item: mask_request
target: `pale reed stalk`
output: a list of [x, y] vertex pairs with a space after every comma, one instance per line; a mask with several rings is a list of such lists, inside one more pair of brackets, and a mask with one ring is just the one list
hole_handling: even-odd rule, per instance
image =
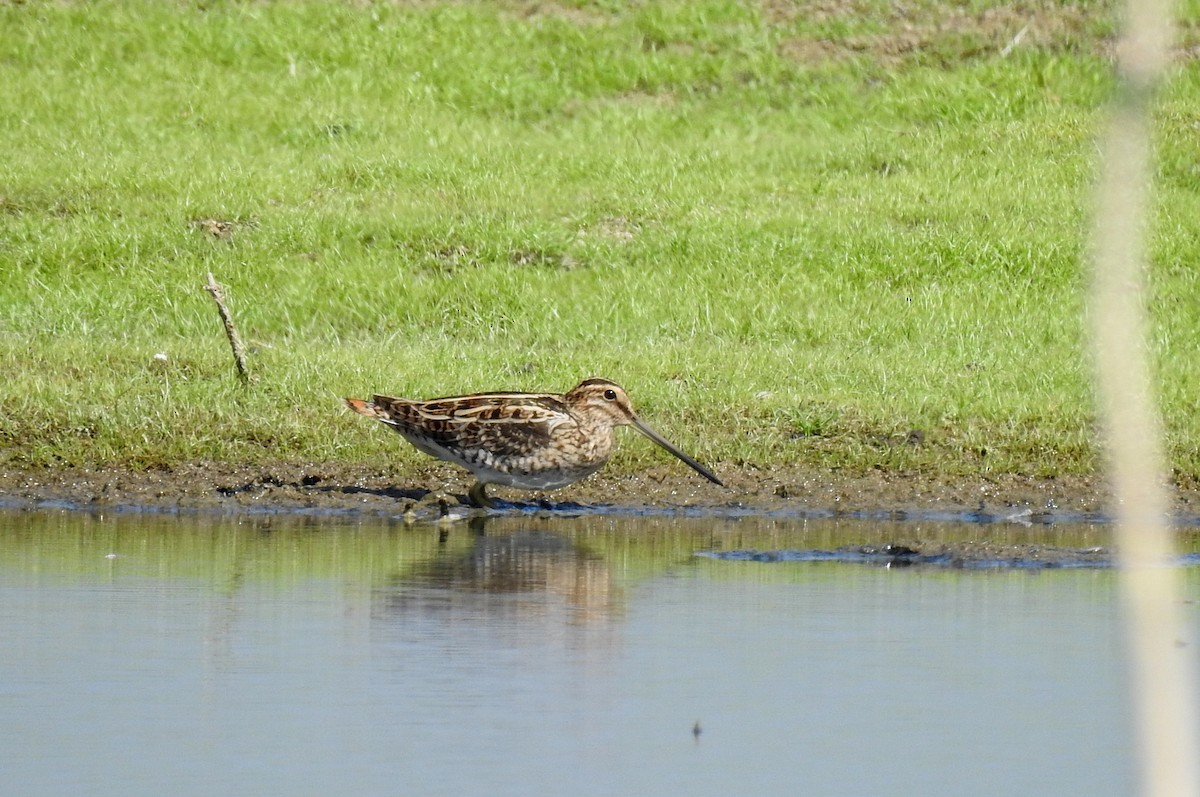
[[1184, 613], [1182, 573], [1173, 563], [1175, 552], [1163, 466], [1160, 431], [1147, 359], [1144, 287], [1145, 257], [1142, 239], [1150, 177], [1150, 110], [1155, 86], [1163, 70], [1171, 34], [1171, 4], [1166, 0], [1126, 0], [1126, 27], [1119, 52], [1120, 82], [1104, 147], [1094, 243], [1094, 313], [1096, 359], [1110, 473], [1116, 500], [1116, 534], [1141, 779], [1144, 797], [1176, 797], [1200, 795], [1200, 741], [1196, 712], [1194, 652]]

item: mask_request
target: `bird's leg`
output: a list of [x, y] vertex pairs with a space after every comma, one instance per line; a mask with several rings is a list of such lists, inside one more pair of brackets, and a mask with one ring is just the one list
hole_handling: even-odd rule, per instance
[[450, 507], [459, 503], [451, 496], [448, 485], [444, 485], [430, 490], [410, 506], [410, 510], [423, 515], [435, 514], [437, 516], [443, 517], [449, 514]]
[[486, 486], [484, 482], [480, 481], [476, 481], [470, 489], [468, 493], [469, 500], [476, 506], [481, 508], [490, 509], [495, 508], [496, 504], [486, 493]]

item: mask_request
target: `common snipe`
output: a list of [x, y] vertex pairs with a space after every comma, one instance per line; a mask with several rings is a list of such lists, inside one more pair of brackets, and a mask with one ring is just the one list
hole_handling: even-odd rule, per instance
[[614, 450], [614, 429], [618, 426], [631, 425], [715, 484], [722, 485], [716, 475], [673, 445], [638, 418], [623, 387], [609, 380], [591, 377], [564, 394], [504, 392], [475, 394], [419, 401], [375, 395], [370, 402], [347, 398], [346, 403], [358, 413], [378, 419], [399, 433], [420, 451], [470, 470], [477, 480], [468, 493], [471, 501], [482, 508], [494, 505], [484, 488], [491, 483], [536, 490], [559, 488], [589, 476], [604, 465]]

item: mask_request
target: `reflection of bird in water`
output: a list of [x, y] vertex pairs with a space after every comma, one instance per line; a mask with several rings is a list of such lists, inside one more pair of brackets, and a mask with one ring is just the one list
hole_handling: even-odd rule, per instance
[[614, 428], [629, 424], [712, 482], [722, 484], [712, 472], [673, 445], [638, 418], [623, 387], [609, 380], [591, 377], [564, 394], [503, 392], [474, 394], [419, 401], [376, 395], [370, 402], [349, 398], [345, 401], [352, 410], [387, 424], [422, 452], [469, 469], [477, 480], [468, 493], [473, 504], [483, 507], [494, 506], [484, 487], [491, 483], [535, 490], [560, 488], [591, 475], [605, 464], [614, 450]]
[[[395, 579], [398, 590], [387, 599], [398, 607], [409, 606], [417, 599], [427, 608], [452, 608], [458, 603], [469, 603], [480, 595], [507, 597], [512, 600], [488, 601], [488, 610], [517, 607], [526, 612], [536, 612], [537, 601], [528, 598], [561, 596], [572, 608], [584, 610], [585, 615], [608, 615], [613, 608], [614, 596], [611, 573], [604, 558], [579, 546], [569, 537], [549, 532], [519, 531], [511, 534], [477, 535], [466, 552], [445, 552]], [[432, 587], [442, 596], [437, 598], [429, 593]]]

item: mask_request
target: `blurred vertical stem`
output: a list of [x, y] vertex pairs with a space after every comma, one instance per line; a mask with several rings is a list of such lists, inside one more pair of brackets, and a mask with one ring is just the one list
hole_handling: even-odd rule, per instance
[[1200, 795], [1199, 750], [1192, 648], [1183, 643], [1189, 636], [1182, 606], [1183, 582], [1175, 555], [1163, 461], [1160, 424], [1154, 400], [1146, 340], [1144, 228], [1148, 225], [1146, 206], [1151, 176], [1150, 127], [1153, 93], [1163, 71], [1171, 38], [1171, 3], [1166, 0], [1126, 0], [1125, 27], [1119, 50], [1119, 82], [1104, 146], [1094, 241], [1094, 318], [1097, 373], [1105, 428], [1109, 471], [1115, 492], [1118, 546], [1130, 666], [1130, 676], [1144, 796]]

